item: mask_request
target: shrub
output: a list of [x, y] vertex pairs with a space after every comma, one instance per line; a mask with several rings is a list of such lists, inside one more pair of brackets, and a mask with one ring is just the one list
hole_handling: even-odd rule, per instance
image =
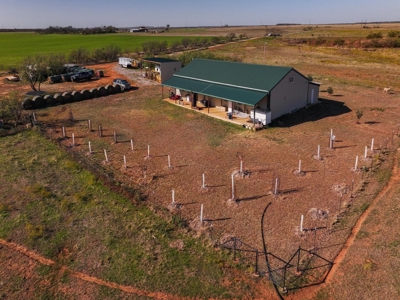
[[388, 32], [388, 37], [393, 38], [400, 37], [400, 31], [395, 31], [393, 30]]
[[34, 241], [44, 236], [45, 229], [43, 225], [35, 225], [28, 223], [26, 226], [27, 235], [30, 240]]
[[381, 32], [373, 32], [369, 34], [368, 34], [366, 38], [369, 39], [371, 39], [382, 38], [383, 36]]
[[357, 109], [355, 113], [357, 118], [357, 122], [358, 124], [363, 115], [364, 111], [363, 109]]
[[330, 95], [332, 95], [334, 91], [332, 87], [330, 85], [326, 90], [326, 92]]
[[333, 45], [339, 46], [343, 46], [345, 43], [345, 41], [344, 40], [339, 38], [340, 39], [335, 39], [333, 43]]

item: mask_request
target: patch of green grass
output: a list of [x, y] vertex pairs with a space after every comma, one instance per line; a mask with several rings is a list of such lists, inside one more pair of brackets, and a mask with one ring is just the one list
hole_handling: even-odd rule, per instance
[[[155, 214], [143, 205], [136, 206], [128, 199], [114, 193], [83, 168], [71, 162], [68, 156], [49, 141], [40, 136], [37, 132], [24, 132], [13, 136], [2, 138], [0, 163], [4, 164], [4, 168], [0, 169], [0, 177], [24, 178], [21, 183], [8, 190], [8, 186], [2, 187], [1, 192], [13, 193], [13, 199], [5, 198], [0, 219], [0, 233], [3, 238], [12, 238], [18, 243], [27, 245], [43, 255], [56, 261], [56, 265], [65, 265], [73, 269], [83, 270], [94, 267], [90, 274], [103, 279], [152, 291], [161, 291], [166, 293], [198, 298], [217, 298], [223, 295], [234, 295], [240, 298], [247, 293], [246, 288], [237, 282], [228, 288], [221, 283], [226, 279], [230, 282], [234, 281], [228, 270], [233, 267], [230, 256], [224, 251], [217, 251], [205, 246], [202, 241], [186, 235], [179, 228], [185, 225], [172, 216], [164, 217]], [[59, 295], [53, 291], [46, 291], [37, 288], [37, 298], [51, 298]], [[225, 126], [217, 124], [218, 139], [221, 143], [228, 134]], [[37, 272], [45, 277], [53, 276], [51, 267], [40, 267]], [[115, 298], [120, 297], [120, 292], [104, 288], [100, 293]], [[34, 163], [29, 169], [21, 166], [27, 166], [34, 156], [36, 161], [46, 164], [46, 169]], [[171, 243], [181, 239], [183, 246], [181, 250], [173, 247]], [[64, 274], [62, 280], [68, 282], [68, 274]], [[13, 165], [4, 163], [13, 159]]]
[[376, 175], [378, 181], [381, 186], [382, 186], [386, 185], [389, 181], [391, 176], [391, 170], [380, 168], [382, 169], [377, 170]]

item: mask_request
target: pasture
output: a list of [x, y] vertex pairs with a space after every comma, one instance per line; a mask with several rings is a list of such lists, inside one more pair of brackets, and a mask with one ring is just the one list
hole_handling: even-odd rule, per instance
[[[284, 117], [271, 127], [256, 133], [162, 102], [162, 87], [137, 83], [138, 90], [127, 93], [40, 110], [36, 114], [46, 136], [66, 149], [77, 160], [102, 174], [109, 174], [117, 186], [140, 191], [147, 206], [167, 218], [184, 223], [183, 230], [217, 244], [233, 236], [254, 248], [262, 250], [260, 219], [266, 205], [270, 203], [264, 226], [268, 248], [276, 256], [288, 260], [299, 246], [336, 263], [338, 270], [333, 273], [333, 279], [323, 286], [288, 295], [288, 299], [344, 299], [355, 296], [365, 298], [384, 289], [387, 299], [396, 298], [398, 280], [390, 272], [390, 261], [398, 259], [398, 238], [390, 224], [397, 218], [398, 206], [394, 201], [398, 198], [398, 189], [384, 189], [390, 180], [392, 173], [396, 174], [400, 111], [398, 106], [399, 92], [398, 49], [354, 49], [347, 47], [315, 46], [291, 43], [296, 36], [306, 34], [310, 38], [333, 31], [339, 37], [342, 26], [330, 26], [325, 33], [320, 26], [305, 32], [302, 25], [285, 29], [289, 36], [275, 39], [263, 38], [226, 45], [208, 50], [227, 56], [238, 56], [245, 62], [278, 65], [290, 65], [321, 83], [320, 103]], [[99, 251], [86, 257], [82, 248], [72, 248], [67, 250], [83, 260], [78, 269], [130, 286], [160, 290], [158, 284], [135, 281], [116, 276], [109, 270], [118, 266], [112, 259], [100, 268], [105, 273], [88, 270], [87, 266], [98, 260]], [[109, 217], [104, 217], [110, 232], [102, 255], [121, 245], [113, 237], [118, 228], [129, 226], [130, 222], [124, 208], [133, 213], [136, 209], [125, 204], [120, 206], [123, 218], [117, 221]], [[256, 282], [244, 277], [253, 295], [247, 297], [271, 298], [271, 289], [262, 284], [255, 287]], [[366, 217], [365, 226], [359, 225], [352, 251], [341, 253], [360, 216]], [[23, 237], [29, 233], [28, 227], [21, 226], [3, 233], [4, 237], [16, 236], [18, 242], [27, 244]], [[236, 201], [231, 201], [231, 174], [238, 174], [241, 158], [249, 176], [235, 176]], [[179, 290], [171, 282], [162, 292], [206, 298], [206, 296]], [[240, 265], [246, 275], [254, 274], [255, 264], [243, 257], [239, 256]], [[31, 222], [56, 222], [49, 213], [34, 212]], [[53, 190], [53, 178], [43, 174], [38, 182], [56, 195], [58, 189]], [[43, 248], [45, 244], [39, 238], [33, 248], [56, 259], [55, 250]], [[353, 27], [354, 33], [344, 32], [342, 37], [365, 36], [366, 29]], [[83, 243], [82, 236], [73, 233], [72, 229], [64, 228], [73, 243]], [[18, 213], [6, 206], [4, 224], [10, 224], [10, 218]], [[22, 164], [51, 163], [38, 155]], [[220, 298], [233, 296], [226, 291], [218, 290], [207, 294]], [[14, 166], [20, 167], [21, 155], [12, 150]], [[332, 129], [336, 138], [333, 148], [329, 148], [328, 139]], [[156, 252], [168, 242], [155, 241], [152, 249]], [[8, 145], [20, 148], [24, 143], [10, 138]], [[365, 112], [357, 125], [355, 111], [361, 108]], [[204, 224], [199, 223], [201, 203], [204, 205]], [[164, 238], [162, 233], [144, 228], [142, 234], [153, 233]], [[315, 213], [316, 209], [327, 213], [327, 218], [319, 218]], [[70, 215], [71, 222], [80, 228], [80, 219]], [[318, 144], [321, 148], [322, 160], [315, 159]], [[280, 182], [277, 195], [273, 194], [276, 177]], [[303, 214], [305, 232], [300, 232], [300, 218]], [[97, 127], [101, 123], [105, 136], [99, 137]], [[202, 174], [205, 174], [207, 188], [202, 190]], [[88, 132], [87, 122], [90, 118], [94, 131]], [[363, 278], [368, 278], [368, 289], [363, 290]], [[333, 96], [325, 93], [328, 86], [333, 87]], [[382, 88], [392, 86], [392, 93], [384, 93]], [[62, 138], [62, 125], [67, 129], [67, 138]], [[71, 145], [71, 133], [75, 134], [76, 145]], [[126, 77], [135, 83], [134, 71]], [[171, 206], [173, 189], [177, 206]], [[49, 239], [56, 240], [56, 233], [49, 232]], [[173, 168], [168, 168], [167, 156], [170, 156]], [[118, 134], [118, 143], [113, 142], [113, 132]], [[59, 89], [63, 86], [52, 85], [45, 89]], [[88, 142], [91, 142], [93, 153], [88, 154]], [[302, 160], [302, 172], [297, 172], [299, 161]], [[121, 255], [131, 258], [130, 254], [121, 249]], [[149, 258], [145, 257], [139, 264], [149, 263]], [[127, 167], [123, 165], [123, 155], [127, 157]], [[43, 189], [27, 189], [32, 194]], [[72, 207], [82, 198], [77, 195]], [[109, 161], [104, 158], [104, 149], [108, 154]], [[372, 138], [375, 143], [374, 149], [370, 149]], [[354, 163], [357, 155], [359, 159], [356, 169]], [[10, 191], [2, 186], [6, 196]], [[383, 208], [376, 204], [382, 199]], [[176, 231], [172, 230], [165, 235], [173, 235]], [[341, 288], [347, 288], [343, 297]], [[49, 160], [55, 164], [58, 158]], [[24, 190], [19, 196], [24, 199]], [[131, 139], [135, 150], [131, 150]]]
[[182, 40], [183, 36], [147, 35], [134, 35], [129, 33], [94, 35], [62, 35], [56, 34], [42, 35], [34, 33], [22, 33], [0, 33], [0, 44], [3, 45], [0, 49], [0, 70], [5, 70], [12, 66], [17, 66], [23, 58], [37, 54], [46, 54], [61, 53], [67, 56], [71, 51], [80, 47], [86, 47], [89, 51], [109, 45], [116, 45], [120, 47], [122, 52], [131, 51], [137, 48], [141, 49], [142, 44], [146, 42], [157, 41], [166, 41], [169, 43]]

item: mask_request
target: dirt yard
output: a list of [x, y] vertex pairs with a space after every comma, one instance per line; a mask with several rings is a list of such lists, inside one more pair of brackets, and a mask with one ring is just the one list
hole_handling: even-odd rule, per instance
[[[321, 103], [282, 118], [278, 125], [256, 133], [244, 130], [232, 130], [220, 121], [216, 122], [192, 112], [173, 107], [161, 101], [161, 86], [142, 77], [139, 71], [122, 69], [116, 64], [106, 64], [91, 67], [104, 70], [106, 77], [85, 83], [43, 84], [42, 89], [49, 92], [84, 89], [109, 84], [115, 76], [127, 79], [139, 89], [125, 93], [36, 111], [38, 121], [44, 124], [53, 139], [61, 139], [61, 126], [66, 126], [68, 138], [61, 141], [65, 146], [71, 148], [71, 134], [75, 134], [75, 144], [72, 149], [87, 159], [113, 172], [118, 181], [126, 185], [138, 187], [144, 192], [150, 205], [167, 209], [180, 214], [195, 232], [208, 234], [213, 241], [222, 242], [230, 237], [236, 237], [255, 249], [262, 250], [260, 219], [266, 204], [272, 203], [266, 214], [264, 226], [268, 251], [287, 261], [299, 247], [314, 251], [329, 261], [333, 261], [344, 245], [357, 219], [385, 184], [386, 171], [391, 170], [392, 156], [398, 144], [399, 97], [396, 92], [385, 93], [380, 89], [336, 83], [335, 89], [341, 91], [332, 96], [322, 91], [320, 95]], [[24, 92], [29, 89], [19, 83], [10, 83], [0, 80], [0, 94], [15, 88]], [[359, 108], [363, 108], [364, 114], [358, 125], [355, 112]], [[328, 146], [331, 129], [336, 138], [332, 149]], [[204, 208], [204, 224], [199, 221], [201, 204]], [[99, 123], [104, 128], [104, 136], [100, 138], [97, 129]], [[88, 132], [87, 119], [92, 121], [94, 131]], [[304, 215], [303, 232], [299, 231], [301, 215]], [[88, 141], [92, 142], [93, 154], [88, 154]], [[316, 158], [318, 144], [321, 148], [321, 159]], [[202, 174], [205, 174], [206, 187], [202, 189]], [[103, 149], [108, 151], [109, 161], [105, 161]], [[245, 174], [239, 174], [241, 158]], [[234, 179], [234, 201], [232, 201], [232, 175]], [[123, 155], [127, 157], [127, 168], [123, 166]], [[171, 206], [173, 189], [176, 204]], [[118, 143], [113, 142], [114, 131], [118, 137]], [[278, 178], [277, 195], [273, 195]], [[353, 169], [358, 155], [357, 171]], [[167, 167], [169, 155], [172, 168]], [[338, 77], [347, 75], [336, 72]], [[372, 138], [375, 146], [371, 151]], [[130, 149], [133, 140], [134, 152]], [[367, 157], [363, 157], [367, 146]], [[72, 112], [74, 121], [69, 120]], [[298, 167], [301, 159], [301, 173]]]

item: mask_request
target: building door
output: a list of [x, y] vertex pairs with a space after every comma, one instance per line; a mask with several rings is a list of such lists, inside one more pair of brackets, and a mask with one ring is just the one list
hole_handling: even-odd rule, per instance
[[313, 104], [314, 102], [314, 89], [312, 89], [311, 92], [311, 96], [310, 103]]

